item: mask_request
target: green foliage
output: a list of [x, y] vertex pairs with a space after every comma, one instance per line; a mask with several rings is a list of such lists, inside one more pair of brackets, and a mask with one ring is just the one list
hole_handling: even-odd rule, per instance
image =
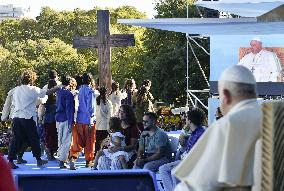
[[62, 41], [58, 39], [44, 40], [46, 39], [41, 39], [36, 41], [30, 40], [19, 42], [16, 41], [12, 43], [6, 45], [6, 52], [7, 56], [2, 59], [0, 63], [0, 79], [2, 83], [0, 84], [1, 100], [1, 105], [4, 102], [7, 92], [11, 89], [16, 86], [21, 73], [24, 69], [31, 68], [37, 71], [39, 78], [36, 85], [43, 87], [47, 83], [46, 79], [48, 79], [47, 74], [49, 70], [53, 69], [57, 70], [59, 74], [64, 74], [75, 75], [82, 72], [86, 70], [87, 66], [83, 56], [78, 54], [76, 50], [72, 48], [72, 46], [66, 44]]
[[[165, 31], [151, 29], [146, 31], [144, 41], [144, 48], [146, 49], [142, 58], [141, 58], [144, 65], [144, 73], [146, 77], [152, 80], [154, 89], [153, 90], [154, 97], [158, 97], [167, 102], [170, 103], [178, 101], [183, 105], [185, 104], [186, 96], [186, 39], [185, 34]], [[157, 18], [186, 18], [186, 0], [158, 0], [156, 4], [156, 9], [158, 13]], [[190, 89], [201, 89], [208, 88], [193, 56], [189, 49], [189, 83]], [[193, 45], [196, 54], [207, 76], [209, 76], [209, 56], [207, 56], [197, 47]], [[197, 10], [193, 5], [189, 5], [189, 17], [199, 17]], [[208, 50], [209, 44], [207, 40], [201, 40], [196, 40]]]
[[[96, 78], [98, 75], [98, 57], [97, 50], [93, 49], [81, 49], [77, 50], [72, 47], [72, 43], [74, 36], [79, 36], [96, 35], [97, 31], [97, 17], [96, 13], [99, 8], [97, 7], [88, 11], [77, 9], [73, 11], [66, 11], [58, 12], [48, 7], [44, 7], [39, 15], [36, 19], [6, 20], [0, 23], [0, 79], [2, 83], [0, 85], [0, 106], [2, 107], [4, 101], [7, 93], [11, 88], [15, 87], [22, 71], [27, 68], [31, 68], [37, 71], [39, 78], [36, 85], [43, 87], [47, 82], [47, 72], [52, 69], [57, 70], [59, 74], [68, 74], [72, 76], [86, 72], [91, 72]], [[133, 76], [137, 75], [140, 64], [137, 59], [143, 47], [141, 40], [144, 33], [145, 29], [137, 27], [128, 26], [117, 24], [117, 18], [145, 18], [145, 14], [138, 11], [134, 7], [125, 6], [115, 9], [110, 9], [111, 25], [111, 33], [122, 34], [135, 33], [136, 41], [137, 46], [126, 48], [112, 48], [112, 69], [114, 78], [121, 82], [127, 77]]]
[[[51, 69], [57, 70], [59, 74], [69, 74], [73, 76], [85, 72], [91, 72], [96, 78], [98, 75], [98, 54], [96, 49], [81, 49], [77, 50], [72, 47], [72, 43], [74, 36], [79, 36], [96, 35], [97, 31], [97, 17], [96, 13], [99, 7], [87, 11], [78, 9], [71, 11], [63, 11], [59, 12], [47, 7], [44, 7], [37, 19], [5, 20], [0, 23], [0, 107], [1, 107], [8, 91], [16, 85], [22, 71], [27, 68], [32, 68], [37, 71], [39, 78], [37, 85], [41, 87], [47, 83], [47, 72]], [[123, 6], [116, 9], [110, 9], [111, 34], [135, 34], [135, 47], [119, 48], [112, 48], [112, 53], [111, 58], [113, 79], [119, 82], [122, 87], [126, 78], [133, 77], [139, 86], [144, 78], [148, 78], [152, 80], [152, 91], [156, 99], [162, 99], [166, 102], [170, 103], [174, 101], [178, 98], [184, 102], [185, 97], [186, 53], [186, 40], [184, 34], [117, 24], [117, 19], [138, 18], [146, 18], [145, 14], [138, 11], [133, 7], [127, 6]], [[156, 9], [158, 13], [157, 18], [186, 17], [186, 0], [156, 0]], [[191, 54], [190, 59], [190, 89], [200, 89], [207, 88], [200, 71]], [[209, 57], [204, 55], [199, 49], [196, 53], [208, 77], [209, 71]], [[192, 6], [190, 6], [190, 17], [198, 17], [197, 10]], [[197, 40], [203, 45], [208, 49], [208, 41], [202, 40]]]

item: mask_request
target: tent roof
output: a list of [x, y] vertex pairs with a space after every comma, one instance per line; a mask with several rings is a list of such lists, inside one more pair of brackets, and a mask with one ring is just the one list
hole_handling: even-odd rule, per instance
[[278, 34], [284, 34], [284, 0], [222, 0], [218, 1], [199, 1], [195, 4], [202, 6], [222, 11], [233, 13], [242, 16], [252, 18], [194, 18], [184, 19], [180, 18], [164, 19], [119, 19], [118, 23], [124, 24], [171, 31], [193, 34], [208, 35], [255, 35]]
[[118, 23], [137, 26], [142, 26], [142, 27], [158, 29], [179, 32], [193, 34], [198, 34], [207, 36], [212, 35], [254, 35], [277, 34], [284, 34], [284, 22], [257, 22], [257, 18], [191, 18], [187, 19], [181, 18], [173, 18], [171, 19], [119, 19]]
[[198, 1], [194, 4], [196, 5], [204, 7], [221, 11], [227, 12], [238, 15], [244, 17], [257, 17], [283, 4], [284, 4], [284, 0], [221, 0], [219, 1]]

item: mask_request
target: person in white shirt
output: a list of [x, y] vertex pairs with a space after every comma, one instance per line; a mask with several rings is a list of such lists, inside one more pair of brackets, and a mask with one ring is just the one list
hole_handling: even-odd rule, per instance
[[112, 90], [110, 96], [109, 94], [109, 99], [111, 102], [113, 107], [113, 111], [112, 112], [114, 117], [118, 117], [118, 112], [121, 105], [121, 101], [123, 97], [122, 98], [122, 94], [119, 89], [119, 83], [117, 82], [113, 82], [112, 85]]
[[111, 102], [110, 101], [106, 96], [107, 90], [105, 87], [101, 87], [99, 91], [101, 93], [100, 94], [96, 99], [96, 137], [95, 150], [96, 152], [100, 150], [101, 143], [104, 139], [108, 137], [109, 133], [108, 134], [109, 128], [109, 121], [112, 116], [113, 116], [112, 111], [113, 111]]
[[13, 160], [16, 159], [16, 156], [21, 149], [21, 145], [25, 144], [29, 144], [31, 147], [33, 155], [37, 161], [37, 165], [40, 166], [47, 163], [47, 161], [41, 159], [41, 154], [39, 138], [37, 131], [36, 123], [37, 117], [36, 109], [37, 103], [39, 98], [43, 98], [45, 95], [49, 95], [55, 92], [59, 87], [57, 86], [51, 89], [47, 90], [41, 89], [33, 85], [37, 77], [36, 73], [34, 71], [27, 69], [22, 73], [21, 80], [21, 85], [14, 88], [13, 94], [12, 101], [14, 105], [14, 109], [13, 113], [11, 117], [13, 120], [13, 137], [9, 147], [8, 159], [13, 170], [14, 169], [19, 167], [14, 164]]
[[221, 110], [224, 116], [215, 122], [208, 128], [204, 134], [193, 147], [185, 158], [172, 172], [181, 182], [176, 186], [175, 191], [250, 191], [254, 183], [253, 175], [254, 157], [255, 146], [261, 132], [262, 114], [261, 108], [256, 99], [256, 82], [254, 77], [248, 69], [242, 66], [235, 65], [226, 69], [221, 76], [218, 83]]
[[281, 74], [282, 67], [276, 54], [267, 50], [263, 49], [261, 40], [259, 38], [255, 38], [251, 40], [250, 44], [251, 48], [251, 52], [243, 57], [239, 62], [238, 65], [241, 65], [247, 67], [253, 74], [256, 80], [256, 82], [279, 82], [283, 81], [283, 78]]

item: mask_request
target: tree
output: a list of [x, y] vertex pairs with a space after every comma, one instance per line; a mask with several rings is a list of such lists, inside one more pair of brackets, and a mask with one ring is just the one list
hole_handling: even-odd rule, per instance
[[[82, 36], [97, 34], [96, 23], [96, 12], [98, 7], [87, 11], [76, 9], [73, 11], [64, 11], [58, 12], [47, 7], [44, 7], [37, 19], [6, 20], [0, 23], [0, 79], [2, 83], [0, 86], [0, 91], [2, 102], [0, 100], [0, 108], [8, 91], [15, 86], [22, 70], [26, 68], [32, 68], [36, 70], [39, 76], [38, 85], [41, 87], [47, 83], [47, 71], [51, 69], [57, 70], [59, 74], [63, 74], [76, 75], [85, 72], [90, 72], [95, 76], [97, 75], [98, 57], [96, 50], [86, 49], [75, 50], [72, 46], [73, 37], [77, 35]], [[144, 33], [145, 29], [138, 27], [128, 26], [117, 24], [117, 18], [145, 18], [145, 14], [138, 11], [134, 7], [125, 6], [115, 9], [110, 9], [111, 23], [111, 33], [135, 33], [136, 42], [137, 46], [126, 48], [114, 48], [112, 51], [112, 68], [114, 79], [122, 82], [128, 77], [136, 77], [142, 69], [142, 64], [138, 58], [143, 50], [143, 44], [141, 40]]]
[[[153, 90], [154, 97], [157, 97], [169, 103], [175, 102], [178, 98], [184, 106], [186, 97], [186, 39], [185, 34], [151, 29], [146, 31], [144, 42], [145, 50], [144, 54], [141, 58], [144, 65], [144, 73], [148, 78], [152, 80], [154, 89]], [[157, 14], [156, 18], [186, 18], [186, 0], [157, 0], [155, 8], [158, 14]], [[203, 89], [208, 87], [204, 80], [196, 62], [191, 53], [189, 62], [190, 66], [189, 72], [190, 72], [189, 80], [190, 89]], [[202, 66], [205, 71], [206, 76], [209, 76], [209, 56], [207, 56], [194, 45], [193, 45]], [[190, 4], [189, 9], [189, 17], [200, 17], [194, 5]], [[207, 40], [197, 39], [197, 41], [207, 49], [209, 48], [209, 44]]]
[[31, 68], [37, 71], [39, 78], [36, 83], [39, 87], [43, 87], [47, 83], [48, 75], [48, 70], [54, 69], [58, 71], [60, 75], [64, 74], [75, 75], [83, 72], [86, 70], [87, 66], [83, 56], [78, 54], [77, 54], [76, 50], [72, 48], [72, 46], [66, 44], [62, 41], [58, 39], [47, 40], [42, 39], [37, 41], [29, 40], [25, 42], [14, 42], [6, 45], [6, 49], [0, 49], [2, 56], [4, 51], [7, 55], [2, 57], [0, 64], [0, 79], [2, 83], [0, 85], [0, 91], [2, 95], [0, 103], [2, 105], [6, 97], [7, 92], [18, 84], [18, 82], [20, 75], [24, 69]]

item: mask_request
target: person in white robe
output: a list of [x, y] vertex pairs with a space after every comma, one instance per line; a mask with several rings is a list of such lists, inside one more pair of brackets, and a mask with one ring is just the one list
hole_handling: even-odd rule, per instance
[[263, 49], [261, 40], [259, 38], [255, 38], [251, 40], [250, 44], [251, 48], [251, 52], [243, 57], [239, 62], [238, 65], [241, 65], [247, 67], [254, 75], [256, 79], [256, 82], [279, 82], [283, 81], [282, 72], [282, 68], [279, 60], [277, 56], [274, 52], [266, 51], [268, 50]]
[[219, 83], [220, 107], [224, 116], [212, 124], [191, 150], [186, 157], [172, 172], [181, 182], [176, 186], [175, 191], [215, 191], [234, 190], [243, 191], [250, 190], [253, 183], [253, 166], [255, 145], [260, 135], [262, 119], [262, 113], [261, 108], [256, 99], [256, 82], [254, 77], [248, 69], [242, 66], [235, 65], [226, 69], [221, 76]]

